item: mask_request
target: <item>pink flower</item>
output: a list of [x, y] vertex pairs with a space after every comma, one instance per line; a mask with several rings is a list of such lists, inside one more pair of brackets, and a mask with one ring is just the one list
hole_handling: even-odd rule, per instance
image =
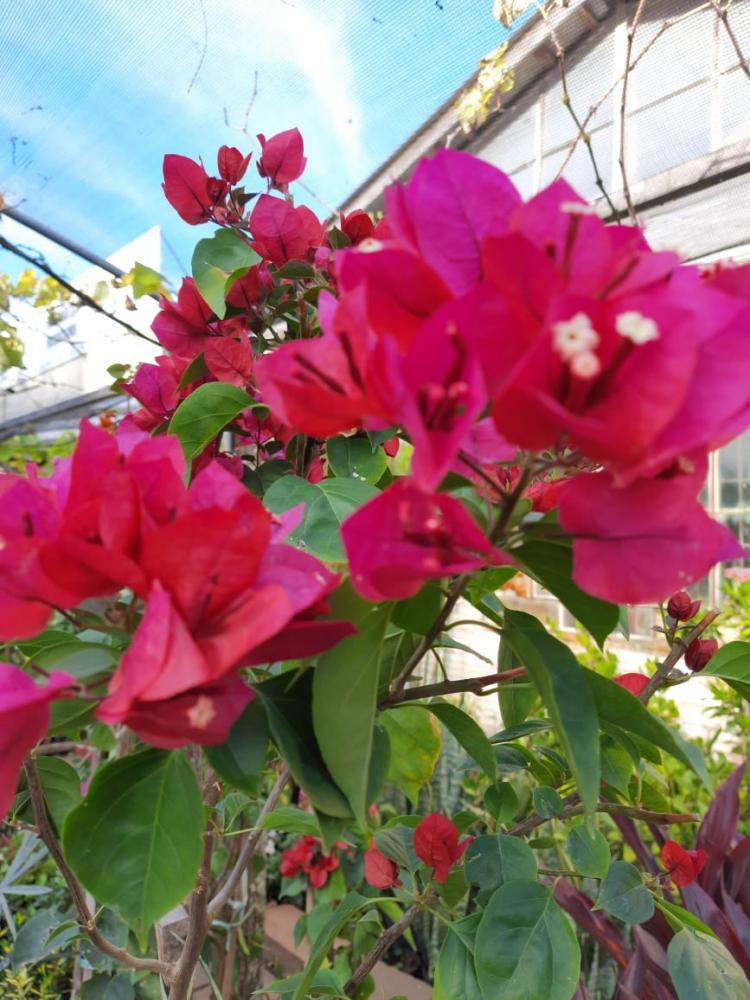
[[207, 338], [212, 334], [208, 324], [212, 314], [211, 309], [200, 295], [192, 278], [184, 278], [175, 303], [163, 297], [160, 302], [160, 310], [152, 324], [152, 330], [161, 344], [168, 350], [180, 357], [191, 359], [199, 354], [204, 348]]
[[217, 164], [221, 178], [232, 186], [238, 184], [243, 178], [252, 155], [248, 154], [244, 158], [239, 148], [223, 145], [218, 149]]
[[66, 697], [67, 692], [75, 683], [74, 678], [64, 673], [54, 672], [44, 686], [37, 685], [34, 680], [17, 667], [7, 663], [0, 663], [0, 762], [0, 820], [4, 819], [12, 804], [22, 763], [27, 753], [46, 734], [50, 721], [50, 702], [61, 697]]
[[632, 672], [613, 677], [614, 682], [627, 690], [636, 697], [639, 697], [643, 690], [647, 685], [649, 681], [648, 677], [642, 674]]
[[341, 230], [349, 239], [353, 246], [372, 236], [374, 231], [375, 225], [370, 216], [362, 210], [354, 210], [347, 216], [341, 211], [339, 225]]
[[401, 599], [414, 595], [426, 580], [457, 574], [493, 563], [511, 562], [508, 558], [494, 548], [459, 501], [445, 494], [423, 492], [409, 480], [403, 478], [392, 485], [349, 517], [342, 525], [342, 534], [354, 587], [367, 599], [374, 601]]
[[684, 461], [685, 471], [677, 469], [652, 479], [640, 479], [627, 486], [618, 488], [609, 472], [581, 474], [565, 481], [559, 495], [561, 525], [573, 538], [574, 563], [573, 577], [581, 588], [603, 599], [619, 603], [643, 603], [663, 600], [665, 595], [702, 577], [717, 561], [744, 557], [744, 551], [728, 528], [707, 516], [697, 499], [706, 471], [706, 457], [698, 455]]
[[414, 848], [417, 855], [422, 862], [433, 869], [433, 876], [438, 883], [443, 883], [447, 880], [451, 868], [461, 857], [474, 838], [469, 836], [459, 843], [457, 827], [448, 819], [439, 813], [432, 813], [423, 819], [416, 828], [414, 834]]
[[253, 359], [252, 349], [247, 334], [243, 333], [238, 339], [227, 337], [213, 337], [207, 340], [204, 350], [204, 357], [207, 368], [217, 380], [240, 387], [246, 385], [252, 375]]
[[258, 199], [249, 218], [249, 222], [253, 237], [253, 248], [267, 260], [278, 267], [291, 260], [306, 260], [322, 242], [324, 235], [323, 226], [311, 210], [303, 205], [294, 207], [282, 199], [263, 194]]
[[210, 179], [201, 165], [187, 157], [174, 154], [164, 156], [163, 167], [164, 182], [162, 186], [166, 198], [182, 219], [192, 225], [203, 223], [210, 219], [216, 202], [221, 199], [215, 197], [219, 191], [210, 189]]
[[312, 889], [320, 889], [326, 884], [330, 873], [338, 868], [340, 863], [337, 855], [333, 853], [325, 854], [322, 849], [322, 845], [318, 838], [309, 835], [305, 835], [297, 841], [295, 845], [283, 853], [279, 871], [282, 876], [288, 878], [294, 877], [302, 872], [308, 876]]
[[385, 857], [372, 843], [364, 855], [364, 861], [365, 879], [369, 885], [381, 889], [387, 889], [395, 887], [399, 887], [403, 884], [399, 877], [399, 866], [393, 861]]
[[692, 850], [686, 850], [673, 840], [668, 840], [662, 848], [661, 855], [662, 862], [675, 885], [682, 887], [688, 886], [694, 882], [707, 861], [707, 854], [704, 849]]
[[290, 183], [298, 179], [304, 171], [307, 162], [304, 156], [304, 146], [302, 137], [298, 129], [294, 128], [277, 134], [267, 140], [261, 133], [257, 137], [263, 151], [257, 163], [258, 171], [261, 177], [268, 179], [270, 187], [274, 187], [285, 193]]

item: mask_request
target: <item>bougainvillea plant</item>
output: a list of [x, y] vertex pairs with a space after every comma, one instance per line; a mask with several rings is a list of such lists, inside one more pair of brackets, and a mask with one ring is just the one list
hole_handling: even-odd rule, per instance
[[[424, 911], [437, 916], [444, 934], [433, 993], [444, 1000], [568, 1000], [589, 995], [579, 980], [582, 934], [603, 942], [623, 971], [620, 997], [748, 997], [750, 837], [716, 838], [717, 819], [671, 810], [648, 781], [670, 757], [708, 781], [701, 754], [648, 707], [652, 695], [701, 671], [750, 694], [750, 644], [706, 637], [715, 617], [685, 590], [718, 562], [746, 555], [730, 531], [707, 514], [699, 500], [710, 453], [750, 426], [750, 267], [697, 268], [650, 248], [640, 228], [607, 224], [562, 181], [524, 202], [503, 172], [466, 154], [443, 149], [387, 192], [380, 222], [359, 211], [324, 222], [289, 193], [307, 163], [298, 131], [259, 138], [258, 177], [247, 183], [251, 155], [227, 146], [218, 151], [216, 176], [184, 155], [164, 157], [164, 193], [186, 224], [215, 226], [199, 243], [176, 299], [164, 298], [152, 329], [166, 351], [124, 387], [139, 406], [114, 429], [83, 421], [75, 451], [48, 475], [0, 475], [0, 637], [7, 651], [0, 669], [0, 813], [34, 826], [62, 871], [73, 903], [68, 923], [136, 985], [157, 976], [170, 1000], [187, 998], [210, 939], [234, 926], [266, 831], [301, 835], [282, 855], [280, 876], [324, 906], [307, 917], [311, 948], [305, 970], [278, 986], [278, 995], [367, 997], [375, 964]], [[587, 667], [502, 587], [520, 571], [550, 590], [600, 645], [627, 621], [627, 604], [661, 603], [665, 656], [654, 672], [608, 678]], [[451, 638], [459, 602], [494, 635], [498, 668], [483, 678], [431, 677], [427, 668]], [[448, 817], [418, 798], [438, 757], [441, 727], [458, 742], [480, 790], [476, 808]], [[505, 730], [489, 738], [453, 695], [482, 689], [498, 693]], [[176, 948], [165, 949], [164, 918], [178, 906], [182, 921]]]

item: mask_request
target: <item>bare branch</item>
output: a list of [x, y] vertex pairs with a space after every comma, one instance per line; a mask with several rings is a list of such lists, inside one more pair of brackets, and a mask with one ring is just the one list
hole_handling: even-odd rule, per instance
[[711, 5], [715, 11], [724, 27], [730, 41], [733, 47], [738, 59], [740, 67], [750, 81], [750, 66], [742, 50], [736, 35], [732, 27], [729, 22], [728, 15], [729, 2], [725, 5], [721, 4], [718, 0], [711, 0]]
[[696, 639], [711, 625], [718, 615], [718, 611], [711, 611], [683, 638], [677, 638], [673, 641], [669, 653], [651, 677], [639, 696], [642, 703], [647, 704], [653, 694], [663, 685], [672, 669], [680, 660], [691, 643]]
[[345, 996], [353, 997], [367, 976], [380, 958], [388, 949], [408, 928], [412, 924], [419, 913], [421, 908], [417, 903], [405, 911], [402, 917], [382, 934], [372, 949], [364, 958], [344, 987]]
[[172, 966], [159, 960], [135, 957], [125, 949], [113, 944], [101, 933], [89, 908], [84, 892], [64, 858], [61, 847], [55, 835], [47, 812], [36, 762], [31, 755], [26, 760], [24, 766], [36, 825], [41, 839], [49, 851], [65, 880], [81, 925], [93, 945], [106, 955], [131, 969], [138, 971], [152, 971], [159, 974], [168, 981], [172, 973]]
[[625, 67], [622, 83], [620, 110], [620, 143], [619, 162], [623, 187], [623, 194], [631, 222], [637, 225], [637, 219], [628, 181], [626, 162], [627, 103], [628, 86], [633, 46], [635, 35], [646, 4], [647, 0], [639, 0], [632, 22], [629, 26], [627, 32]]
[[445, 694], [461, 693], [465, 692], [478, 694], [486, 687], [504, 683], [526, 675], [526, 668], [520, 667], [506, 671], [474, 678], [464, 678], [452, 681], [447, 681], [413, 688], [403, 691], [399, 697], [393, 696], [389, 698], [380, 705], [381, 709], [390, 707], [397, 704]]

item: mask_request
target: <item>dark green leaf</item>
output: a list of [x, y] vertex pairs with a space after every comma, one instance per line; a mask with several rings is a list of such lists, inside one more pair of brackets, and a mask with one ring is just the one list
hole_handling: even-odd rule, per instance
[[532, 851], [521, 838], [503, 835], [483, 835], [474, 839], [467, 849], [465, 856], [465, 875], [468, 881], [479, 886], [485, 899], [498, 888], [507, 882], [516, 880], [533, 881], [537, 875], [537, 865]]
[[477, 932], [475, 948], [475, 964], [478, 980], [484, 1000], [570, 1000], [576, 991], [580, 969], [580, 950], [571, 923], [554, 900], [548, 888], [536, 882], [519, 880], [505, 883], [493, 894], [483, 913]]
[[178, 437], [186, 458], [188, 462], [201, 453], [233, 419], [253, 404], [252, 398], [240, 388], [220, 382], [214, 382], [201, 385], [180, 403], [170, 422], [169, 431]]
[[413, 846], [414, 834], [414, 828], [403, 823], [397, 823], [393, 825], [389, 825], [375, 832], [373, 837], [376, 848], [386, 857], [400, 866], [409, 869], [412, 873], [418, 868], [420, 863]]
[[63, 847], [67, 861], [79, 879], [98, 901], [112, 906], [136, 932], [144, 946], [150, 926], [184, 899], [194, 885], [201, 854], [201, 840], [204, 818], [200, 791], [192, 768], [183, 754], [150, 749], [106, 764], [95, 773], [87, 796], [66, 818], [63, 829]]
[[67, 672], [78, 680], [87, 680], [98, 675], [111, 671], [119, 659], [118, 651], [112, 647], [101, 643], [85, 642], [72, 635], [56, 630], [51, 630], [30, 642], [19, 644], [19, 648], [39, 667], [46, 670], [52, 669]]
[[178, 384], [178, 389], [182, 389], [188, 386], [193, 382], [203, 378], [209, 373], [205, 361], [204, 353], [202, 352], [192, 360], [183, 373]]
[[590, 671], [584, 670], [568, 647], [545, 631], [538, 620], [522, 612], [506, 610], [506, 637], [524, 664], [548, 711], [574, 777], [585, 809], [591, 815], [598, 799], [600, 776], [598, 720], [595, 703], [587, 682]]
[[[538, 700], [538, 693], [527, 677], [520, 677], [511, 681], [498, 685], [498, 700], [501, 716], [506, 729], [511, 730], [525, 721]], [[498, 649], [498, 672], [504, 672], [522, 666], [521, 661], [506, 638], [501, 638]]]
[[378, 692], [378, 699], [383, 700], [387, 695], [390, 684], [401, 672], [407, 662], [419, 646], [421, 636], [411, 632], [390, 628], [384, 640], [380, 666], [380, 674]]
[[367, 824], [367, 786], [371, 763], [380, 659], [384, 635], [391, 609], [390, 605], [383, 605], [373, 610], [360, 625], [358, 633], [347, 638], [321, 656], [313, 673], [313, 725], [321, 755], [334, 781], [347, 797], [354, 816], [364, 828]]
[[558, 598], [571, 613], [591, 634], [601, 647], [605, 639], [618, 625], [620, 613], [619, 606], [602, 601], [581, 590], [572, 580], [572, 550], [570, 541], [534, 539], [513, 550], [514, 558], [523, 564], [528, 574]]
[[608, 913], [626, 923], [642, 923], [650, 919], [654, 912], [654, 902], [650, 892], [643, 884], [640, 872], [634, 865], [624, 861], [613, 861], [602, 883], [596, 900], [595, 909], [603, 909]]
[[576, 872], [589, 877], [602, 878], [606, 875], [611, 860], [608, 842], [600, 831], [590, 829], [584, 825], [576, 825], [570, 830], [565, 847]]
[[[305, 997], [326, 996], [342, 996], [343, 985], [333, 971], [329, 969], [320, 969], [309, 984], [309, 992]], [[277, 979], [263, 987], [263, 993], [282, 997], [295, 993], [303, 979], [303, 973], [299, 972], [283, 979]]]
[[308, 1000], [310, 987], [334, 940], [340, 933], [347, 923], [361, 910], [371, 905], [371, 900], [355, 892], [350, 892], [344, 898], [316, 937], [313, 948], [301, 978], [293, 994], [293, 1000]]
[[64, 932], [54, 934], [63, 919], [56, 910], [46, 910], [32, 916], [19, 928], [11, 956], [11, 966], [18, 969], [24, 965], [38, 962], [51, 953], [64, 948], [80, 932], [77, 925], [69, 926]]
[[360, 506], [378, 494], [378, 490], [365, 481], [349, 479], [326, 479], [315, 485], [295, 476], [285, 476], [271, 485], [264, 497], [264, 503], [272, 513], [282, 513], [301, 503], [305, 503], [305, 512], [302, 522], [289, 538], [290, 542], [308, 551], [327, 562], [339, 562], [345, 559], [339, 530], [341, 523]]
[[750, 642], [735, 641], [728, 643], [720, 648], [701, 672], [701, 676], [711, 676], [721, 678], [744, 698], [750, 702]]
[[233, 272], [241, 268], [247, 268], [259, 262], [261, 258], [233, 229], [220, 229], [214, 233], [212, 237], [201, 240], [196, 244], [191, 263], [192, 274], [199, 292], [218, 319], [223, 319], [226, 311], [225, 297], [228, 279]]
[[51, 721], [47, 736], [70, 736], [74, 738], [78, 736], [83, 728], [93, 719], [96, 705], [88, 701], [77, 698], [69, 698], [56, 701], [51, 705]]
[[136, 994], [131, 980], [125, 975], [111, 976], [98, 974], [81, 985], [80, 996], [81, 1000], [134, 1000]]
[[345, 819], [352, 814], [344, 795], [334, 782], [323, 760], [315, 738], [312, 716], [312, 672], [308, 670], [298, 677], [290, 673], [286, 673], [257, 685], [255, 689], [266, 709], [272, 736], [294, 779], [305, 791], [314, 806], [329, 815]]
[[[435, 985], [432, 1000], [478, 1000], [481, 995], [474, 965], [474, 957], [471, 949], [467, 944], [467, 937], [473, 944], [480, 915], [473, 914], [453, 924], [446, 936], [439, 954], [435, 975]], [[461, 933], [455, 932], [461, 924]]]
[[538, 720], [532, 719], [509, 727], [489, 737], [489, 743], [494, 744], [512, 742], [525, 736], [533, 735], [539, 732], [547, 731], [552, 728], [551, 723], [545, 720]]
[[37, 766], [46, 804], [58, 831], [62, 829], [65, 818], [69, 812], [81, 802], [80, 779], [75, 769], [62, 759], [50, 756], [38, 756], [37, 761]]
[[553, 787], [542, 785], [534, 789], [532, 795], [534, 807], [537, 813], [546, 819], [550, 819], [560, 815], [564, 805], [560, 796]]
[[373, 484], [377, 483], [387, 468], [387, 457], [381, 447], [373, 451], [370, 442], [366, 436], [353, 435], [353, 436], [339, 436], [328, 440], [326, 447], [326, 456], [335, 476], [363, 480]]
[[482, 729], [466, 712], [454, 705], [444, 701], [434, 701], [417, 706], [429, 710], [450, 732], [468, 754], [485, 772], [490, 779], [494, 781], [497, 767], [494, 751]]
[[750, 983], [741, 968], [719, 939], [685, 928], [674, 936], [667, 949], [668, 967], [679, 1000], [748, 1000], [750, 996]]
[[498, 782], [487, 789], [484, 798], [484, 803], [486, 807], [498, 823], [505, 823], [512, 819], [519, 810], [519, 799], [512, 785], [507, 782]]
[[390, 765], [390, 742], [387, 731], [381, 725], [375, 725], [373, 732], [373, 740], [372, 753], [366, 791], [366, 802], [367, 806], [377, 802], [382, 793]]
[[429, 584], [423, 587], [418, 593], [411, 598], [397, 602], [394, 606], [393, 619], [393, 624], [405, 630], [422, 635], [427, 634], [432, 627], [442, 606], [443, 598], [439, 587]]
[[609, 736], [601, 738], [601, 756], [602, 778], [609, 785], [623, 794], [627, 794], [628, 785], [633, 769], [633, 763], [629, 754], [622, 746]]
[[700, 775], [700, 765], [682, 738], [673, 733], [662, 721], [648, 711], [638, 698], [616, 683], [590, 670], [586, 670], [585, 674], [594, 697], [598, 714], [603, 723], [610, 723], [629, 734], [664, 750], [681, 761]]
[[291, 805], [277, 806], [266, 816], [261, 824], [262, 829], [276, 830], [284, 832], [304, 834], [319, 837], [320, 833], [319, 825], [314, 815]]
[[258, 780], [264, 767], [269, 739], [268, 720], [261, 700], [257, 698], [250, 702], [232, 727], [225, 743], [203, 748], [206, 757], [217, 774], [234, 787], [253, 795], [257, 790]]

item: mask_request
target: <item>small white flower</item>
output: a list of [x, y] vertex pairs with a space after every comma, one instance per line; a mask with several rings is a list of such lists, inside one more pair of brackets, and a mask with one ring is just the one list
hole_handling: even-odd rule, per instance
[[658, 326], [654, 320], [637, 311], [626, 311], [617, 316], [615, 322], [615, 328], [620, 335], [637, 345], [641, 345], [660, 338], [660, 332]]
[[371, 253], [378, 252], [383, 249], [383, 244], [378, 240], [372, 237], [368, 237], [358, 244], [357, 248], [360, 252], [367, 253]]
[[579, 312], [568, 320], [558, 322], [552, 325], [554, 347], [563, 360], [568, 361], [585, 352], [589, 352], [600, 344], [600, 336], [592, 326], [589, 317], [585, 313]]
[[212, 698], [201, 695], [197, 700], [194, 706], [188, 710], [187, 714], [190, 724], [199, 729], [205, 729], [213, 720], [216, 716], [216, 710], [214, 706], [214, 702]]
[[588, 380], [597, 376], [601, 369], [601, 364], [597, 356], [591, 351], [585, 351], [573, 357], [570, 363], [570, 368], [573, 374], [582, 379]]

